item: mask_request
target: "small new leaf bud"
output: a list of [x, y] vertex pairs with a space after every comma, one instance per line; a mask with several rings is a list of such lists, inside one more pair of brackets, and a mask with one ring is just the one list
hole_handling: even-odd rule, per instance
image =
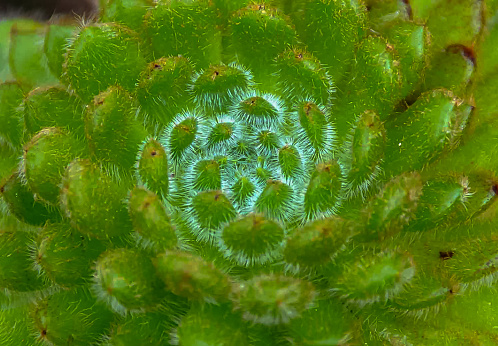
[[151, 138], [143, 146], [139, 153], [137, 165], [137, 173], [139, 178], [139, 182], [143, 183], [148, 189], [154, 192], [163, 198], [169, 195], [169, 180], [168, 157], [164, 147], [156, 140]]

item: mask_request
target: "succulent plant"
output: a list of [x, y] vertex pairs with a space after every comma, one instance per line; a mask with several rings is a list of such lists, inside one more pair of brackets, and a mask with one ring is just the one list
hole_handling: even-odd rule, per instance
[[497, 1], [293, 0], [254, 1], [244, 0], [101, 0], [100, 17], [78, 23], [39, 23], [27, 20], [7, 20], [0, 23], [0, 345], [497, 345], [498, 303], [494, 290], [498, 279], [497, 207], [498, 183], [498, 132], [496, 128], [498, 80], [498, 5]]

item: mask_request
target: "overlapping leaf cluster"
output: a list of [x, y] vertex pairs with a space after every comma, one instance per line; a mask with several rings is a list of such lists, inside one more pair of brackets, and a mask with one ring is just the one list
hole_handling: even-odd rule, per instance
[[240, 0], [189, 1], [103, 0], [99, 20], [72, 25], [35, 23], [21, 20], [0, 22], [0, 240], [0, 344], [5, 345], [382, 345], [497, 344], [494, 287], [497, 281], [496, 204], [498, 189], [496, 106], [498, 83], [496, 52], [498, 4], [494, 1], [413, 1], [279, 0], [263, 2]]

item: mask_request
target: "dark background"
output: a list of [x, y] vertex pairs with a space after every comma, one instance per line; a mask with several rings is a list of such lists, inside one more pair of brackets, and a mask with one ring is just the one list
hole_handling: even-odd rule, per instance
[[67, 14], [71, 14], [73, 13], [80, 16], [86, 15], [87, 16], [96, 12], [98, 0], [0, 0], [0, 17], [5, 16], [35, 16], [41, 19], [49, 19], [52, 15]]

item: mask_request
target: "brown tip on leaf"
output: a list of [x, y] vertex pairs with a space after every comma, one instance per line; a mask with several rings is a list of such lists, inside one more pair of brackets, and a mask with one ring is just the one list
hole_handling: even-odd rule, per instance
[[492, 189], [493, 193], [496, 195], [498, 195], [498, 183], [494, 183], [496, 184], [493, 184]]
[[401, 1], [405, 7], [406, 14], [409, 20], [413, 20], [413, 13], [409, 0], [403, 0]]
[[447, 251], [439, 251], [439, 258], [443, 260], [447, 260], [452, 258], [454, 256], [455, 252], [451, 250]]
[[448, 46], [446, 50], [447, 52], [456, 54], [458, 53], [462, 54], [462, 56], [468, 60], [470, 60], [473, 65], [475, 66], [476, 64], [475, 53], [472, 47], [468, 47], [461, 44], [454, 44], [449, 46]]

